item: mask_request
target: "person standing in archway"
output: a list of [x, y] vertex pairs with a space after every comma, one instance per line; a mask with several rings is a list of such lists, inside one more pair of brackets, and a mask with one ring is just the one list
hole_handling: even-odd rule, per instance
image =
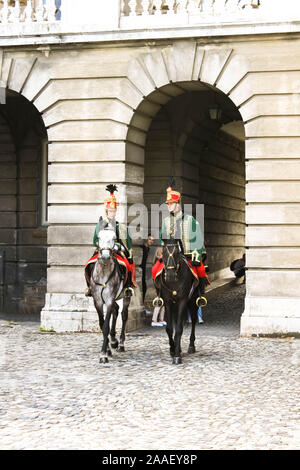
[[141, 246], [143, 252], [141, 265], [142, 273], [142, 288], [143, 302], [144, 302], [146, 294], [147, 289], [146, 274], [146, 268], [147, 260], [150, 249], [150, 248], [153, 244], [155, 240], [154, 237], [152, 237], [151, 233], [149, 233], [147, 238]]

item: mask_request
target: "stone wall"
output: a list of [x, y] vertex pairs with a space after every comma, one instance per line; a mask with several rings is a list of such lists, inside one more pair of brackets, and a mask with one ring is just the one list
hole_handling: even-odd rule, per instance
[[9, 126], [5, 117], [1, 116], [0, 153], [0, 205], [1, 209], [0, 216], [0, 240], [2, 251], [2, 273], [1, 277], [2, 291], [2, 310], [12, 303], [12, 308], [15, 308], [15, 304], [11, 299], [18, 296], [15, 295], [15, 288], [17, 277], [17, 254], [16, 250], [17, 232], [17, 168], [16, 149], [14, 144]]

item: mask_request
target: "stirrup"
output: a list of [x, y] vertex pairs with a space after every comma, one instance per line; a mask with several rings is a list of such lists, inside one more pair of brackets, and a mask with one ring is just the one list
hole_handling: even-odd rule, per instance
[[[198, 308], [201, 307], [205, 307], [207, 304], [208, 303], [206, 298], [202, 296], [198, 297], [196, 300], [196, 304]], [[203, 303], [200, 302], [203, 301]]]
[[153, 300], [152, 305], [153, 303], [153, 307], [157, 307], [161, 308], [164, 304], [164, 302], [162, 298], [161, 297], [157, 297]]
[[128, 298], [133, 296], [134, 293], [134, 289], [132, 287], [128, 287], [126, 288], [125, 288], [124, 292], [124, 296]]

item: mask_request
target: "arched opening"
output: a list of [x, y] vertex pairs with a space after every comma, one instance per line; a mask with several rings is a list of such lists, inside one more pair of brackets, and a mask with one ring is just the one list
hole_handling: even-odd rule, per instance
[[[144, 153], [144, 172], [143, 199], [149, 214], [152, 204], [164, 204], [169, 176], [175, 176], [176, 188], [182, 193], [182, 205], [188, 204], [192, 205], [194, 216], [197, 203], [204, 206], [204, 223], [203, 227], [210, 281], [215, 281], [215, 285], [234, 276], [230, 269], [231, 261], [242, 257], [245, 252], [245, 138], [244, 125], [239, 111], [232, 101], [220, 90], [201, 82], [181, 82], [165, 86], [155, 91], [144, 100], [135, 112], [128, 135], [130, 154], [134, 154], [132, 146], [136, 147], [136, 155]], [[150, 253], [147, 269], [147, 285], [152, 287], [151, 266], [153, 257]], [[158, 227], [152, 225], [148, 231], [158, 235]], [[142, 137], [144, 132], [144, 144]]]
[[8, 90], [0, 106], [0, 235], [0, 313], [7, 318], [37, 318], [45, 301], [47, 269], [47, 132], [39, 112], [28, 100], [18, 93]]

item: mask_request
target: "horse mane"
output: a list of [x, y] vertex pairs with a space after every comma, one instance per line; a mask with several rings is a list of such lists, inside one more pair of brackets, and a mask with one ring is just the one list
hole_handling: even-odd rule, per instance
[[102, 218], [104, 217], [100, 216], [99, 221], [99, 231], [102, 230], [112, 230], [116, 231], [116, 227], [114, 226], [117, 224], [112, 224], [111, 222], [104, 219]]

